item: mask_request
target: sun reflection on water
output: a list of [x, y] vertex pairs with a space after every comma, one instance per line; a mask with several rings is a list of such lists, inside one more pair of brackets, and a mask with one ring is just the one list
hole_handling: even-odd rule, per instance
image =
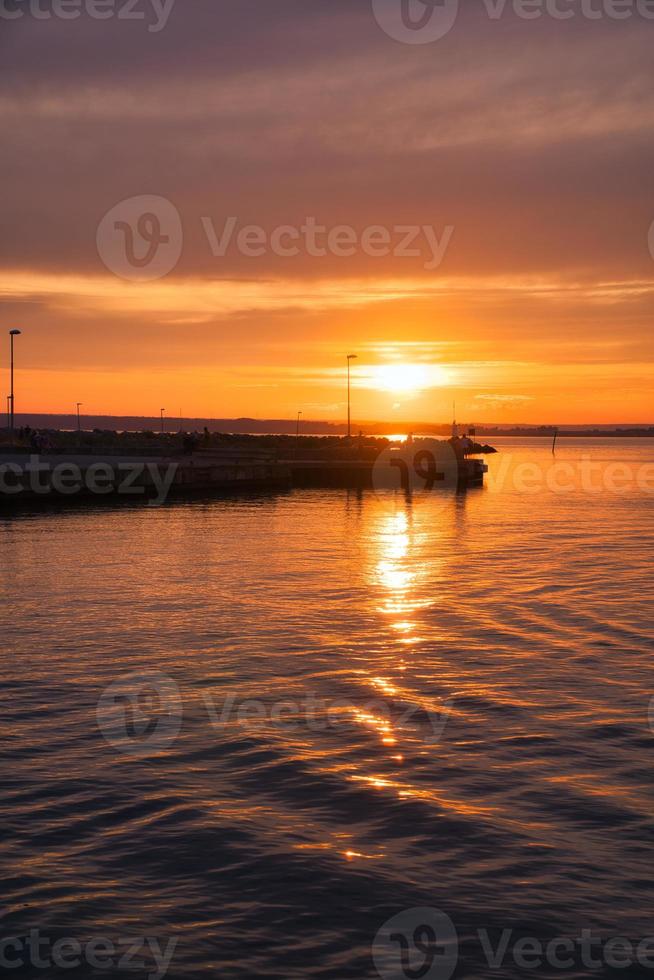
[[[434, 604], [432, 598], [418, 595], [419, 588], [423, 585], [427, 574], [425, 561], [421, 560], [420, 545], [424, 543], [424, 535], [416, 534], [414, 523], [406, 508], [382, 517], [377, 537], [377, 550], [372, 578], [373, 582], [382, 593], [381, 603], [376, 610], [389, 618], [388, 627], [403, 636], [398, 642], [408, 646], [420, 641], [413, 635], [416, 625], [409, 615]], [[433, 556], [430, 556], [429, 566], [433, 575]]]

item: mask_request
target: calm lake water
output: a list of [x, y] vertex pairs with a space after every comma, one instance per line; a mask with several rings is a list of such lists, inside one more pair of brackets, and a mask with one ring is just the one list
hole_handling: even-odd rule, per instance
[[[652, 976], [652, 967], [587, 968], [576, 943], [566, 970], [547, 963], [527, 971], [514, 961], [519, 937], [578, 939], [582, 929], [637, 942], [654, 935], [652, 730], [647, 716], [653, 688], [654, 443], [646, 440], [564, 440], [553, 459], [548, 441], [502, 439], [484, 490], [409, 499], [401, 495], [314, 490], [182, 504], [25, 514], [0, 519], [3, 643], [0, 659], [3, 744], [0, 936], [23, 942], [32, 928], [48, 941], [75, 938], [84, 949], [80, 967], [26, 964], [23, 944], [4, 954], [24, 964], [8, 976], [153, 976], [155, 956], [146, 944], [136, 974], [117, 955], [89, 963], [88, 940], [104, 938], [125, 953], [125, 940], [146, 936], [172, 952], [167, 977], [367, 978], [382, 977]], [[413, 949], [413, 932], [436, 914], [437, 953]], [[482, 939], [495, 946], [511, 930], [502, 964], [491, 969]], [[417, 907], [437, 912], [408, 912], [391, 938], [381, 928], [390, 917]], [[402, 968], [400, 930], [410, 949]]]

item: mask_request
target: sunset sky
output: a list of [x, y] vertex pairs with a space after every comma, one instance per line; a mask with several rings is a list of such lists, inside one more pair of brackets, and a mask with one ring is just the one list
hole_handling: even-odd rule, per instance
[[[654, 262], [647, 238], [654, 217], [652, 63], [654, 19], [520, 19], [510, 9], [493, 21], [480, 3], [469, 3], [447, 36], [428, 44], [402, 44], [382, 31], [367, 0], [177, 0], [163, 30], [150, 32], [146, 21], [20, 18], [0, 22], [3, 227], [0, 278], [2, 324], [24, 331], [17, 341], [16, 412], [71, 412], [80, 400], [88, 413], [156, 415], [165, 405], [170, 415], [284, 417], [342, 420], [346, 414], [345, 355], [353, 352], [353, 414], [357, 420], [449, 420], [454, 398], [460, 419], [482, 422], [654, 422]], [[233, 243], [224, 256], [213, 256], [206, 232], [208, 221], [219, 235], [229, 216], [272, 233], [279, 226], [301, 227], [309, 216], [319, 225], [390, 229], [413, 225], [453, 230], [441, 264], [428, 270], [430, 252], [423, 238], [420, 256], [372, 255], [356, 244], [351, 255], [245, 255]], [[167, 275], [151, 281], [130, 281], [111, 271], [95, 243], [103, 216], [122, 201], [142, 195], [163, 197], [178, 211], [183, 231], [179, 261]], [[0, 364], [8, 391], [7, 345], [3, 340]], [[140, 2], [151, 21], [150, 0]]]

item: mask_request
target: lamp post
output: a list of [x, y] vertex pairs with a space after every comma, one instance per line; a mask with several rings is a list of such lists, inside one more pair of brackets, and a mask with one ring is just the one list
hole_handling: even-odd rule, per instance
[[80, 409], [83, 403], [76, 403], [77, 415], [77, 426], [78, 434], [82, 433], [81, 432]]
[[351, 418], [350, 377], [350, 363], [352, 359], [357, 359], [357, 355], [349, 354], [347, 357], [347, 412], [348, 416], [347, 425], [347, 435], [349, 440], [351, 437]]
[[13, 329], [9, 331], [10, 339], [10, 423], [10, 433], [13, 437], [14, 429], [15, 407], [14, 384], [14, 338], [22, 333], [17, 329]]
[[297, 415], [296, 428], [296, 438], [300, 437], [299, 436], [300, 417], [303, 414], [302, 411], [298, 411]]
[[161, 433], [164, 434], [165, 428], [164, 418], [165, 408], [161, 408], [160, 410], [161, 420]]

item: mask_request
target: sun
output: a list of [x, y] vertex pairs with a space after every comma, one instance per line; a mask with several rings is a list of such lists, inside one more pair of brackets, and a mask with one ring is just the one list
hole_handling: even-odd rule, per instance
[[388, 363], [372, 367], [371, 384], [376, 390], [398, 394], [408, 394], [415, 393], [430, 387], [437, 387], [448, 384], [449, 379], [446, 370], [438, 365], [402, 363]]

